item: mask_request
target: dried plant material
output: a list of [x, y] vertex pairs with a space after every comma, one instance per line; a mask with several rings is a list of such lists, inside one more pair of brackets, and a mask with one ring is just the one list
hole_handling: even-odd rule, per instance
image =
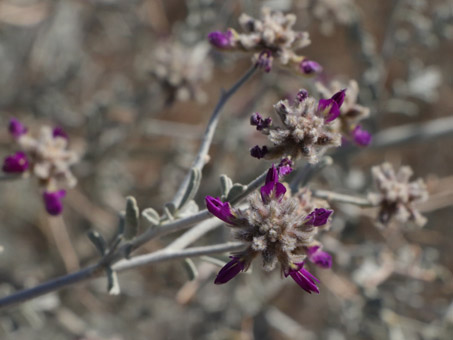
[[383, 225], [387, 225], [394, 216], [399, 222], [404, 223], [410, 221], [421, 227], [426, 223], [426, 220], [415, 207], [415, 203], [422, 202], [428, 199], [428, 194], [425, 183], [421, 178], [416, 181], [408, 182], [413, 173], [410, 167], [406, 166], [401, 167], [396, 173], [391, 164], [386, 163], [372, 168], [372, 173], [378, 193], [370, 193], [368, 197], [372, 203], [379, 206], [378, 222]]

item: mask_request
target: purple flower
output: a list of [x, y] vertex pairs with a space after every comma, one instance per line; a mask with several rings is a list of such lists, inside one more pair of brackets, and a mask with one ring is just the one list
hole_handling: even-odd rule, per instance
[[296, 96], [296, 100], [299, 102], [303, 102], [307, 97], [308, 99], [309, 94], [307, 90], [303, 89], [299, 90], [299, 91]]
[[323, 69], [321, 65], [318, 63], [317, 62], [306, 59], [300, 63], [300, 68], [303, 73], [307, 74], [320, 73], [322, 70]]
[[270, 117], [265, 119], [258, 113], [254, 113], [251, 117], [250, 119], [250, 123], [252, 126], [256, 126], [256, 129], [259, 131], [264, 130], [262, 129], [267, 128], [271, 126], [272, 120]]
[[43, 198], [46, 210], [50, 215], [55, 216], [61, 214], [63, 207], [62, 200], [65, 196], [67, 191], [63, 190], [57, 190], [59, 191], [49, 192], [45, 191], [43, 194]]
[[332, 256], [328, 253], [321, 250], [320, 251], [320, 246], [312, 246], [307, 248], [307, 256], [310, 261], [315, 264], [321, 267], [326, 269], [331, 268], [332, 264]]
[[362, 146], [366, 146], [370, 144], [372, 138], [370, 133], [367, 131], [362, 129], [361, 126], [362, 125], [357, 125], [352, 132], [354, 140], [357, 144]]
[[25, 153], [21, 151], [19, 151], [12, 155], [8, 156], [5, 158], [2, 170], [6, 173], [21, 173], [25, 172], [28, 168], [29, 167], [29, 163], [27, 157]]
[[320, 99], [318, 106], [318, 111], [322, 112], [325, 116], [325, 122], [327, 123], [332, 121], [336, 119], [340, 114], [340, 108], [344, 101], [346, 88], [334, 94], [330, 99]]
[[267, 50], [263, 50], [259, 55], [256, 64], [257, 67], [264, 69], [265, 72], [268, 73], [271, 71], [273, 58], [272, 55], [271, 51]]
[[11, 118], [9, 122], [9, 131], [14, 138], [17, 138], [27, 133], [28, 129], [18, 120], [15, 118]]
[[317, 208], [308, 215], [307, 216], [305, 220], [305, 225], [311, 225], [316, 226], [316, 227], [325, 225], [327, 223], [328, 219], [333, 212], [333, 210], [326, 209], [322, 208]]
[[234, 256], [229, 257], [233, 259], [225, 265], [219, 272], [214, 282], [216, 284], [223, 284], [229, 281], [235, 277], [239, 272], [243, 271], [245, 267], [244, 265], [244, 261], [239, 258]]
[[264, 157], [268, 152], [268, 150], [267, 146], [264, 146], [261, 148], [257, 145], [251, 149], [250, 152], [251, 156], [255, 158], [260, 159]]
[[274, 165], [272, 165], [267, 174], [265, 184], [261, 187], [260, 191], [262, 200], [265, 203], [269, 203], [272, 192], [274, 192], [277, 199], [281, 199], [286, 192], [286, 187], [282, 183], [278, 182], [278, 172]]
[[294, 263], [294, 268], [285, 273], [285, 277], [291, 276], [298, 285], [307, 292], [311, 294], [311, 292], [315, 292], [315, 293], [319, 294], [319, 290], [317, 286], [316, 287], [316, 282], [321, 282], [309, 272], [303, 268], [304, 262], [299, 263]]
[[65, 139], [68, 139], [68, 136], [64, 130], [60, 127], [55, 127], [53, 130], [52, 135], [55, 139], [57, 137], [61, 137]]
[[234, 224], [234, 222], [235, 216], [232, 214], [230, 204], [227, 202], [222, 202], [219, 198], [215, 198], [211, 196], [206, 196], [205, 198], [206, 206], [209, 212], [218, 218], [225, 222], [230, 224]]
[[280, 178], [292, 172], [293, 171], [292, 164], [293, 166], [293, 162], [288, 158], [283, 158], [277, 167]]
[[220, 49], [225, 49], [232, 46], [232, 32], [229, 30], [225, 32], [217, 31], [215, 31], [208, 34], [208, 39], [211, 44], [216, 47]]

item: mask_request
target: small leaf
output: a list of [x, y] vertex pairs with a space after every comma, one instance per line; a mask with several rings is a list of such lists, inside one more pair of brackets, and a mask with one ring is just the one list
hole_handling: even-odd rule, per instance
[[107, 247], [106, 242], [102, 235], [96, 231], [92, 230], [91, 229], [88, 233], [88, 237], [93, 244], [99, 252], [101, 256], [105, 255], [106, 249]]
[[170, 202], [171, 203], [166, 203], [163, 209], [164, 209], [164, 211], [169, 220], [174, 220], [174, 215], [176, 212], [176, 208], [174, 204]]
[[119, 295], [120, 293], [120, 288], [117, 273], [114, 271], [113, 271], [111, 267], [107, 267], [106, 270], [107, 277], [108, 283], [108, 293], [111, 295]]
[[227, 175], [223, 174], [220, 176], [221, 190], [221, 194], [222, 198], [226, 198], [233, 185], [233, 183], [232, 181]]
[[[184, 194], [182, 198], [178, 208], [181, 209], [186, 203], [194, 198], [197, 192], [200, 185], [202, 176], [201, 171], [200, 169], [196, 168], [191, 168], [190, 173], [190, 177], [187, 189]], [[176, 212], [172, 212], [173, 215]]]
[[146, 209], [142, 211], [142, 215], [152, 226], [156, 226], [160, 224], [160, 218], [158, 213], [152, 208], [146, 208]]
[[247, 188], [247, 186], [237, 183], [233, 185], [233, 186], [228, 193], [226, 201], [230, 201], [244, 192]]
[[139, 217], [139, 209], [136, 201], [134, 197], [128, 196], [126, 199], [126, 205], [125, 226], [125, 230], [124, 235], [125, 239], [129, 240], [133, 238], [137, 235], [138, 231]]
[[118, 218], [119, 216], [118, 225], [117, 236], [122, 237], [125, 231], [125, 214], [127, 214], [123, 211], [121, 211], [120, 213], [119, 211]]
[[183, 263], [184, 267], [186, 270], [189, 277], [190, 282], [191, 281], [195, 280], [198, 276], [198, 271], [194, 263], [190, 258], [186, 258]]

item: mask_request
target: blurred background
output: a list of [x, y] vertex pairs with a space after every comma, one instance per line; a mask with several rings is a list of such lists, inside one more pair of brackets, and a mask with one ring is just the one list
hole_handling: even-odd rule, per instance
[[[69, 135], [71, 148], [81, 154], [81, 161], [72, 168], [79, 184], [67, 194], [63, 219], [50, 219], [42, 207], [37, 182], [26, 180], [0, 183], [0, 246], [0, 296], [75, 270], [96, 259], [96, 249], [87, 241], [86, 232], [93, 228], [108, 236], [115, 233], [118, 211], [124, 209], [126, 195], [133, 195], [141, 208], [152, 207], [160, 211], [163, 204], [171, 199], [192, 161], [205, 126], [222, 88], [229, 88], [250, 66], [250, 55], [214, 51], [205, 40], [209, 31], [238, 27], [237, 19], [242, 12], [258, 18], [262, 5], [297, 14], [295, 29], [309, 32], [312, 44], [301, 52], [324, 66], [323, 81], [357, 79], [360, 87], [359, 102], [372, 110], [364, 125], [373, 135], [394, 127], [416, 124], [411, 138], [391, 142], [381, 138], [379, 144], [365, 148], [350, 147], [334, 153], [335, 164], [316, 174], [308, 186], [362, 196], [373, 190], [370, 167], [387, 161], [395, 165], [411, 165], [416, 177], [425, 178], [431, 198], [419, 208], [429, 220], [423, 229], [397, 224], [385, 230], [377, 229], [373, 221], [376, 211], [338, 204], [332, 229], [320, 237], [326, 249], [334, 255], [333, 269], [313, 271], [321, 279], [320, 295], [307, 295], [291, 280], [282, 280], [277, 272], [265, 273], [257, 265], [250, 275], [241, 275], [223, 287], [212, 284], [217, 266], [195, 259], [200, 276], [191, 282], [181, 262], [162, 263], [120, 274], [121, 296], [108, 296], [104, 278], [53, 293], [0, 313], [0, 337], [7, 339], [84, 339], [88, 340], [165, 339], [333, 339], [453, 339], [453, 120], [434, 131], [423, 129], [424, 124], [449, 117], [453, 111], [453, 5], [451, 0], [281, 0], [277, 1], [151, 0], [0, 0], [0, 127], [0, 156], [5, 156], [16, 150], [6, 130], [9, 119], [16, 116], [35, 132], [41, 125], [62, 126]], [[249, 148], [267, 141], [248, 124], [253, 111], [271, 116], [273, 104], [305, 87], [316, 96], [314, 81], [274, 68], [270, 74], [259, 72], [226, 105], [212, 145], [211, 160], [203, 171], [203, 182], [197, 201], [202, 209], [204, 194], [219, 195], [219, 174], [226, 173], [236, 182], [247, 183], [271, 165], [249, 157]], [[223, 227], [207, 235], [198, 245], [229, 240], [229, 229]], [[159, 249], [175, 237], [169, 236], [146, 245], [144, 252]]]

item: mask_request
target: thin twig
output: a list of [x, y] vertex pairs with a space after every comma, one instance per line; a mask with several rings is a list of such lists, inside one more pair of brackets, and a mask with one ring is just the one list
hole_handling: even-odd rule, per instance
[[[97, 277], [102, 274], [104, 267], [99, 264], [95, 264], [75, 273], [63, 276], [39, 285], [35, 287], [17, 292], [9, 296], [0, 299], [0, 309], [20, 303], [43, 295], [86, 280]], [[129, 260], [123, 260], [112, 267], [116, 271], [122, 271], [134, 268], [146, 264], [165, 261], [175, 259], [199, 256], [232, 251], [241, 249], [244, 245], [240, 242], [220, 244], [202, 247], [196, 247], [182, 250], [174, 251], [163, 250], [150, 254], [135, 257]]]
[[342, 203], [346, 203], [364, 207], [371, 207], [375, 206], [375, 205], [371, 203], [368, 199], [360, 197], [350, 196], [351, 195], [342, 194], [325, 190], [312, 190], [312, 195], [315, 197], [325, 199], [329, 201], [333, 201]]
[[[191, 167], [201, 170], [205, 165], [209, 149], [220, 115], [221, 110], [230, 97], [253, 75], [257, 68], [253, 66], [227, 91], [223, 92], [222, 93], [209, 121], [206, 129], [197, 155]], [[175, 207], [179, 207], [182, 199], [188, 187], [190, 180], [190, 173], [188, 173], [178, 189], [176, 194], [171, 203], [173, 203]]]
[[131, 269], [152, 263], [169, 260], [213, 254], [240, 250], [244, 248], [244, 243], [238, 242], [230, 242], [228, 243], [221, 244], [199, 247], [195, 247], [182, 250], [168, 250], [166, 249], [149, 254], [137, 256], [129, 260], [124, 259], [120, 261], [111, 268], [116, 271], [122, 271]]

